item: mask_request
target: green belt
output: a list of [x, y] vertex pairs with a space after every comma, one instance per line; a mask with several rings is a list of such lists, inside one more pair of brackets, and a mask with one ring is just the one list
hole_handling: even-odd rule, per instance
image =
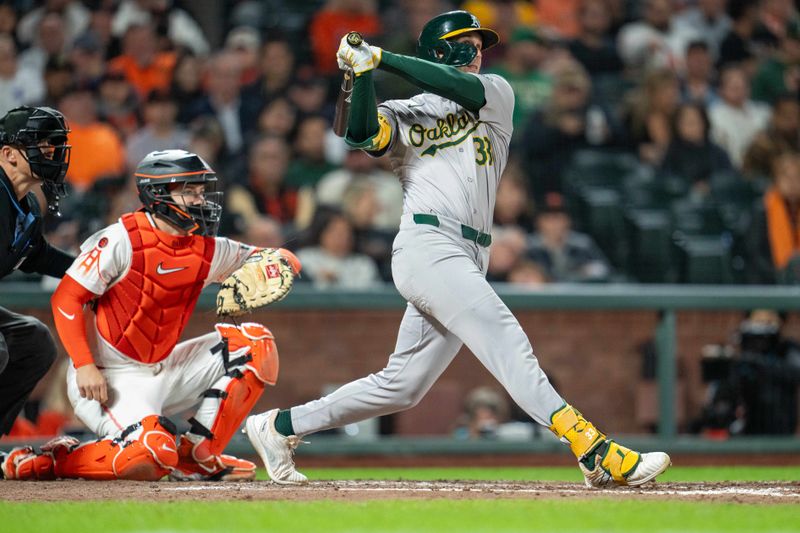
[[[476, 229], [463, 224], [461, 224], [461, 231], [462, 237], [479, 245], [484, 247], [488, 247], [491, 244], [492, 238], [490, 234], [484, 233]], [[413, 214], [413, 221], [417, 224], [424, 224], [439, 227], [440, 225], [440, 221], [436, 215], [426, 214]]]

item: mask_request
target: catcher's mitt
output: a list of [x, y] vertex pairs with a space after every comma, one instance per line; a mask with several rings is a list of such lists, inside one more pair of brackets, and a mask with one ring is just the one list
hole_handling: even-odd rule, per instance
[[216, 311], [218, 316], [238, 316], [258, 308], [278, 301], [284, 298], [292, 287], [295, 275], [299, 273], [301, 266], [296, 256], [287, 250], [269, 248], [253, 253], [240, 268], [223, 281], [218, 292], [216, 304]]

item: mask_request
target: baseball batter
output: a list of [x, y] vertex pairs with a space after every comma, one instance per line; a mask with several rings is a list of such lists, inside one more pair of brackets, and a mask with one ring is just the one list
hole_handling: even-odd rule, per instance
[[[246, 431], [272, 479], [280, 483], [305, 483], [308, 479], [296, 470], [291, 455], [301, 436], [409, 408], [417, 404], [465, 344], [533, 419], [544, 425], [572, 447], [589, 486], [639, 485], [656, 477], [671, 464], [666, 453], [637, 453], [609, 439], [559, 396], [543, 372], [519, 323], [485, 279], [489, 259], [490, 231], [497, 187], [508, 157], [514, 99], [511, 87], [501, 76], [479, 74], [482, 51], [498, 43], [497, 33], [481, 26], [476, 17], [462, 10], [439, 15], [427, 23], [419, 37], [418, 58], [405, 57], [365, 44], [352, 48], [343, 37], [338, 53], [340, 68], [352, 68], [356, 75], [346, 142], [375, 156], [388, 155], [404, 189], [404, 215], [393, 248], [392, 272], [395, 285], [408, 302], [394, 350], [384, 370], [350, 383], [327, 396], [289, 410], [275, 410], [247, 418]], [[372, 71], [376, 67], [407, 79], [427, 92], [404, 101], [388, 101], [376, 107]]]
[[[136, 179], [143, 210], [123, 215], [119, 221], [89, 238], [52, 297], [52, 307], [58, 333], [74, 365], [68, 373], [68, 395], [78, 417], [102, 439], [80, 445], [74, 438], [60, 437], [43, 446], [40, 455], [28, 447], [14, 449], [1, 463], [5, 479], [36, 479], [69, 478], [157, 480], [167, 475], [176, 480], [229, 480], [252, 479], [255, 475], [255, 464], [221, 453], [261, 394], [265, 385], [276, 383], [279, 358], [272, 334], [261, 324], [247, 323], [240, 326], [217, 324], [214, 332], [177, 344], [204, 286], [222, 281], [257, 254], [254, 247], [216, 236], [221, 210], [218, 193], [212, 191], [218, 177], [198, 155], [181, 150], [151, 152], [137, 167]], [[177, 438], [175, 425], [165, 416], [199, 405], [188, 432]], [[92, 349], [87, 339], [84, 307], [91, 302], [95, 310], [92, 327], [97, 347]], [[295, 271], [299, 271], [299, 262], [286, 251]]]

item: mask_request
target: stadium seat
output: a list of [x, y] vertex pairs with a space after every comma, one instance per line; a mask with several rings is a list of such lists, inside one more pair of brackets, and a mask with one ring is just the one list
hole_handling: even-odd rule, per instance
[[613, 264], [618, 267], [623, 265], [625, 255], [624, 226], [621, 207], [622, 203], [620, 193], [611, 187], [593, 186], [584, 186], [573, 202], [573, 211], [578, 229], [591, 235]]
[[671, 222], [669, 212], [662, 209], [629, 208], [625, 211], [624, 220], [628, 253], [627, 270], [630, 275], [640, 282], [651, 283], [662, 283], [673, 281], [671, 249]]
[[728, 228], [723, 219], [717, 204], [709, 201], [698, 201], [691, 199], [684, 199], [673, 202], [671, 209], [673, 228], [685, 235], [717, 235], [728, 232]]
[[678, 278], [677, 282], [704, 284], [729, 284], [734, 282], [734, 276], [731, 263], [730, 239], [723, 235], [689, 235], [678, 232], [673, 237]]

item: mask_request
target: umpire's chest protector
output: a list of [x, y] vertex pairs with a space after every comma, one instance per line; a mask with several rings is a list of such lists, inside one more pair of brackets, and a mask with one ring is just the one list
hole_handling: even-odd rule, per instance
[[198, 236], [173, 236], [154, 228], [143, 211], [124, 215], [121, 220], [128, 234], [132, 248], [132, 260], [128, 273], [99, 299], [97, 311], [97, 328], [101, 336], [124, 355], [145, 363], [155, 363], [167, 357], [176, 345], [195, 306], [209, 272], [215, 245], [214, 238]]

